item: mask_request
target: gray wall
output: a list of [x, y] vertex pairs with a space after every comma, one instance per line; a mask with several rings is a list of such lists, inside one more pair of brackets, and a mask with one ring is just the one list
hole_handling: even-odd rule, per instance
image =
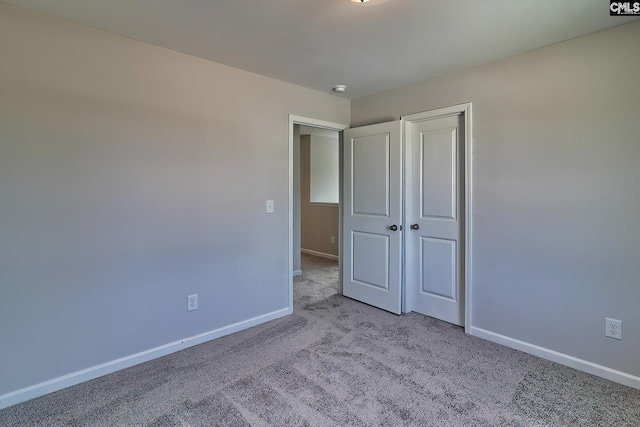
[[[0, 395], [106, 362], [288, 307], [288, 113], [339, 123], [349, 122], [349, 101], [0, 3]], [[200, 309], [187, 313], [186, 295], [198, 292]], [[265, 199], [275, 199], [276, 214], [265, 215]]]
[[[339, 205], [323, 205], [310, 203], [310, 139], [313, 138], [323, 139], [319, 136], [302, 135], [300, 138], [300, 180], [301, 186], [300, 190], [301, 198], [301, 247], [308, 250], [338, 256], [339, 230]], [[331, 243], [330, 237], [335, 235], [335, 244]]]
[[[473, 326], [631, 374], [640, 376], [640, 229], [638, 222], [640, 207], [640, 85], [637, 80], [640, 75], [640, 21], [460, 72], [352, 101], [352, 127], [397, 119], [403, 115], [471, 101], [473, 105], [473, 272]], [[623, 320], [623, 341], [604, 337], [604, 316]]]

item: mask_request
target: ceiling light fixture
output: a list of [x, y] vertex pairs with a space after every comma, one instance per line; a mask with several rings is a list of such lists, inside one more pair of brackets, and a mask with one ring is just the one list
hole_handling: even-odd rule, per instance
[[350, 0], [353, 2], [362, 3], [367, 2], [370, 0]]
[[[346, 91], [346, 86], [344, 85], [335, 85], [332, 90], [335, 92], [340, 93], [342, 93]], [[364, 0], [367, 1], [369, 0]], [[351, 0], [353, 1], [355, 0]], [[357, 0], [359, 1], [361, 0]]]

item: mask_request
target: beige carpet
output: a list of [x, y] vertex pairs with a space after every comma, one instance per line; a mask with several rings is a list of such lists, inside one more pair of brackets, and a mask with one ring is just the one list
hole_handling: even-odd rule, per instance
[[640, 426], [640, 391], [614, 383], [464, 334], [460, 328], [417, 314], [395, 316], [336, 294], [336, 263], [306, 256], [302, 276], [296, 280], [295, 313], [287, 317], [0, 411], [0, 426], [140, 425], [163, 426], [590, 426]]

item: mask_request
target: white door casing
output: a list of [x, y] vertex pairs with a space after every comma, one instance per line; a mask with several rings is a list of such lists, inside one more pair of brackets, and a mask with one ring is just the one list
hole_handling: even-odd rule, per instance
[[345, 130], [344, 134], [343, 179], [344, 190], [343, 207], [343, 249], [342, 253], [343, 269], [343, 295], [397, 314], [401, 313], [402, 267], [402, 130], [400, 121], [386, 123]]
[[405, 122], [406, 139], [405, 143], [408, 157], [405, 173], [406, 193], [406, 241], [405, 278], [411, 304], [411, 310], [461, 326], [465, 324], [465, 139], [465, 117], [462, 113], [441, 117], [409, 120]]

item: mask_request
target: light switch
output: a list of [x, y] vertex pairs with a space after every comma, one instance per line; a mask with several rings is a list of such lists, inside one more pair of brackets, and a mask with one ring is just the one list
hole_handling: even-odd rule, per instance
[[274, 200], [267, 200], [266, 203], [266, 212], [267, 214], [271, 214], [274, 213]]

